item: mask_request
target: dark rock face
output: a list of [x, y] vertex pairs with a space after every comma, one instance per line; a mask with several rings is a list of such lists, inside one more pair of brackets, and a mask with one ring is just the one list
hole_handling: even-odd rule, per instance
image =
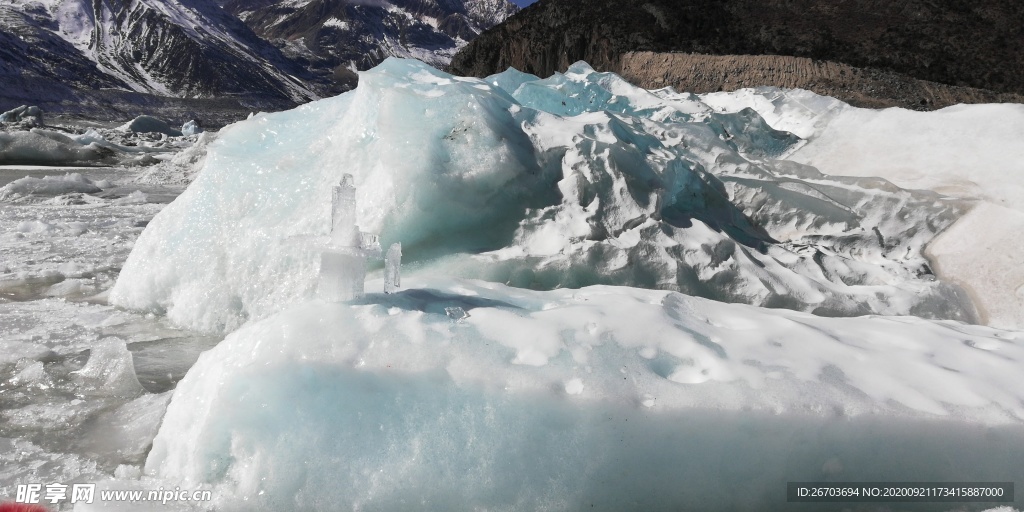
[[275, 43], [288, 56], [302, 63], [316, 74], [334, 83], [334, 90], [347, 90], [355, 78], [354, 71], [369, 69], [390, 56], [417, 58], [438, 67], [445, 67], [456, 51], [483, 31], [503, 21], [519, 9], [506, 0], [393, 0], [388, 2], [367, 0], [318, 0], [296, 1], [268, 0], [223, 0], [224, 8], [239, 17], [260, 36]]
[[989, 0], [982, 2], [962, 0], [890, 2], [886, 0], [654, 0], [631, 2], [614, 0], [542, 0], [474, 40], [452, 60], [451, 70], [458, 74], [484, 76], [512, 67], [544, 77], [578, 60], [586, 60], [600, 70], [620, 71], [622, 55], [628, 52], [682, 52], [713, 55], [781, 55], [833, 61], [858, 68], [872, 68], [932, 82], [1009, 93], [1024, 93], [1024, 3], [1014, 0]]

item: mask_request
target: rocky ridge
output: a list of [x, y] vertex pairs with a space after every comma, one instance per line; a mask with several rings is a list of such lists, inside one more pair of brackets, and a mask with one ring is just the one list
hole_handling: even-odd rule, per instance
[[[896, 3], [874, 0], [848, 0], [824, 2], [817, 0], [648, 0], [634, 3], [611, 0], [542, 0], [472, 41], [454, 57], [450, 70], [459, 75], [486, 76], [511, 67], [543, 77], [583, 59], [598, 69], [625, 74], [654, 62], [643, 56], [624, 63], [624, 55], [634, 52], [675, 53], [710, 56], [672, 57], [723, 75], [718, 85], [713, 77], [699, 84], [712, 91], [723, 85], [730, 65], [711, 56], [764, 55], [801, 58], [850, 66], [862, 78], [852, 81], [830, 78], [840, 85], [811, 89], [826, 94], [850, 85], [872, 102], [905, 105], [934, 97], [932, 106], [941, 105], [947, 96], [952, 101], [1003, 101], [999, 93], [1024, 94], [1024, 4], [1010, 0], [994, 0], [985, 2], [912, 0]], [[748, 61], [741, 72], [752, 78], [764, 73], [767, 80], [756, 85], [779, 85], [792, 80], [770, 69], [770, 61]], [[650, 76], [683, 83], [689, 80], [687, 73], [679, 72], [672, 76]], [[791, 61], [798, 74], [812, 71], [803, 61]], [[830, 77], [831, 64], [823, 64], [819, 77]], [[916, 80], [969, 89], [944, 89]]]

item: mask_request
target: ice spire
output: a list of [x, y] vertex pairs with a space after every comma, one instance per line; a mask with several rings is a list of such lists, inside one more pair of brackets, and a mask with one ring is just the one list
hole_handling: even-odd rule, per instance
[[359, 247], [359, 230], [356, 224], [356, 205], [354, 179], [351, 174], [345, 174], [338, 186], [333, 187], [332, 206], [332, 243], [339, 247]]
[[[378, 261], [381, 257], [381, 248], [376, 234], [361, 232], [356, 224], [356, 189], [352, 174], [344, 174], [340, 183], [333, 188], [332, 199], [330, 244], [322, 253], [319, 279], [318, 294], [321, 299], [330, 302], [341, 302], [355, 299], [363, 295], [367, 259], [372, 258]], [[385, 259], [385, 293], [397, 292], [400, 284], [401, 244], [395, 243], [388, 250]]]
[[333, 187], [332, 202], [332, 217], [331, 244], [321, 255], [320, 278], [318, 292], [321, 299], [331, 302], [338, 302], [350, 300], [360, 297], [364, 292], [367, 253], [361, 248], [361, 235], [356, 224], [356, 205], [354, 180], [352, 174], [345, 174], [338, 186]]
[[389, 294], [397, 292], [400, 287], [400, 269], [402, 253], [401, 248], [401, 243], [394, 243], [389, 248], [385, 257], [384, 280], [384, 292]]

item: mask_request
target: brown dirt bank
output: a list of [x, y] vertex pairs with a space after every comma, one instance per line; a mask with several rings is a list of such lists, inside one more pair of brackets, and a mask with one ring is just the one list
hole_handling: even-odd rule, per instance
[[981, 89], [948, 85], [917, 79], [896, 73], [873, 69], [859, 68], [836, 62], [797, 57], [773, 55], [712, 55], [685, 53], [627, 52], [608, 67], [636, 85], [646, 88], [674, 87], [678, 90], [699, 93], [736, 90], [741, 88], [768, 85], [786, 88], [800, 88], [836, 98], [856, 106], [873, 108], [898, 107], [922, 110], [936, 109], [959, 103], [996, 103], [1005, 102], [1024, 103], [1024, 95], [997, 92]]

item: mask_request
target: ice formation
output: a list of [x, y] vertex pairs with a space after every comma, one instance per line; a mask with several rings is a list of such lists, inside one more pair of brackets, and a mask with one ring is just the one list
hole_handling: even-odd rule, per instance
[[971, 211], [930, 245], [929, 254], [943, 277], [964, 286], [971, 293], [985, 323], [1003, 328], [1023, 328], [1024, 324], [1024, 269], [1013, 257], [1024, 252], [1024, 241], [1016, 234], [1024, 224], [1024, 147], [1009, 135], [1024, 132], [1024, 106], [1012, 104], [958, 105], [927, 113], [897, 109], [875, 110], [854, 108], [839, 101], [806, 91], [760, 88], [702, 96], [703, 101], [723, 112], [736, 112], [748, 107], [757, 110], [775, 128], [788, 130], [810, 140], [793, 148], [786, 159], [816, 166], [826, 174], [884, 178], [905, 189], [924, 189], [955, 197], [972, 199]]
[[804, 313], [716, 302], [672, 292], [601, 286], [577, 290], [531, 291], [478, 281], [409, 278], [408, 291], [370, 295], [355, 304], [305, 303], [239, 329], [202, 357], [179, 384], [145, 466], [160, 485], [213, 486], [217, 510], [367, 509], [494, 510], [613, 510], [786, 510], [784, 482], [799, 479], [976, 481], [1024, 479], [1024, 430], [1003, 425], [1024, 422], [1024, 386], [1018, 376], [1024, 357], [1024, 333], [905, 317], [824, 318]]
[[184, 123], [180, 131], [183, 135], [188, 136], [197, 135], [205, 131], [201, 128], [196, 120], [190, 120]]
[[[118, 305], [167, 314], [170, 321], [209, 331], [235, 331], [199, 359], [167, 400], [171, 387], [192, 361], [165, 362], [168, 354], [211, 347], [191, 340], [165, 352], [172, 330], [159, 315], [57, 299], [0, 304], [0, 372], [16, 400], [42, 396], [34, 404], [0, 412], [0, 463], [12, 467], [0, 484], [38, 476], [57, 479], [115, 477], [100, 486], [213, 488], [212, 510], [781, 510], [785, 481], [1024, 480], [1024, 388], [1017, 376], [1024, 357], [1024, 332], [898, 315], [969, 319], [972, 313], [955, 288], [936, 281], [921, 248], [963, 244], [983, 223], [962, 223], [977, 211], [987, 220], [999, 215], [946, 196], [902, 189], [880, 178], [827, 176], [791, 157], [813, 149], [849, 107], [797, 91], [767, 90], [703, 97], [667, 90], [645, 91], [581, 65], [545, 80], [511, 70], [485, 80], [452, 77], [415, 62], [391, 60], [363, 76], [353, 93], [229, 126], [214, 140], [205, 133], [182, 159], [145, 179], [196, 181], [146, 226], [109, 297]], [[136, 202], [153, 189], [131, 186], [106, 208], [0, 205], [0, 293], [23, 296], [80, 294], [90, 277], [114, 274], [155, 205]], [[71, 424], [78, 452], [50, 453], [43, 441], [14, 438], [6, 432], [44, 432]], [[363, 257], [334, 274], [320, 267], [325, 246]], [[319, 275], [347, 284], [316, 301]], [[995, 238], [1013, 242], [1016, 223], [1004, 223]], [[58, 259], [43, 257], [53, 245], [67, 247]], [[63, 392], [87, 399], [68, 404]], [[384, 257], [382, 269], [363, 262]]]
[[112, 156], [112, 151], [94, 143], [82, 143], [65, 134], [36, 128], [30, 131], [22, 132], [0, 132], [0, 164], [69, 164], [99, 160]]
[[101, 393], [124, 397], [134, 397], [142, 393], [143, 389], [135, 374], [132, 357], [123, 340], [115, 338], [109, 338], [99, 341], [92, 345], [88, 362], [81, 370], [74, 372], [75, 377], [80, 380], [83, 389], [93, 393]]
[[[367, 260], [371, 258], [376, 259], [382, 255], [377, 235], [361, 232], [356, 224], [356, 188], [351, 174], [345, 174], [339, 186], [333, 187], [330, 244], [321, 254], [318, 293], [319, 298], [329, 302], [339, 302], [360, 298], [363, 294], [366, 275]], [[399, 244], [394, 244], [389, 250], [385, 259], [385, 274], [390, 277], [385, 284], [385, 291], [390, 294], [399, 287], [398, 276], [401, 252]], [[392, 253], [397, 248], [398, 253]]]
[[38, 128], [33, 128], [29, 131], [0, 132], [0, 165], [73, 165], [101, 163], [130, 165], [144, 163], [156, 163], [151, 154], [170, 152], [169, 149], [139, 145], [131, 146], [115, 144], [107, 140], [99, 133], [94, 130], [89, 130], [82, 134], [71, 134]]
[[356, 213], [361, 227], [379, 234], [383, 246], [402, 240], [403, 259], [421, 271], [489, 280], [537, 289], [609, 284], [667, 289], [720, 300], [838, 315], [884, 314], [974, 320], [973, 308], [958, 288], [935, 279], [921, 248], [967, 209], [962, 203], [933, 193], [903, 190], [881, 179], [831, 177], [781, 158], [803, 143], [797, 136], [772, 129], [751, 107], [727, 114], [689, 94], [637, 89], [613, 74], [598, 73], [581, 63], [544, 81], [513, 71], [483, 80], [454, 77], [414, 61], [391, 59], [362, 75], [357, 90], [286, 112], [259, 115], [224, 129], [192, 187], [151, 222], [123, 270], [110, 300], [128, 308], [163, 311], [178, 324], [202, 330], [227, 331], [315, 295], [320, 251], [303, 241], [328, 234], [323, 212], [343, 168], [352, 169], [360, 206]]
[[42, 110], [36, 106], [23, 105], [0, 115], [0, 123], [25, 123], [32, 126], [44, 126]]
[[117, 128], [121, 131], [139, 133], [159, 133], [171, 136], [182, 136], [182, 131], [173, 128], [166, 122], [153, 116], [143, 115], [137, 117]]
[[99, 192], [103, 189], [96, 183], [78, 173], [70, 173], [63, 176], [45, 176], [41, 178], [27, 177], [19, 179], [0, 187], [0, 202], [23, 196], [54, 196], [71, 193], [94, 193]]
[[174, 154], [170, 159], [164, 160], [148, 168], [135, 177], [134, 182], [142, 184], [173, 185], [186, 185], [192, 182], [204, 165], [209, 145], [217, 140], [217, 132], [202, 132], [190, 146]]
[[385, 256], [384, 280], [385, 282], [384, 289], [385, 293], [394, 293], [398, 291], [401, 286], [400, 276], [401, 268], [401, 259], [402, 255], [400, 243], [394, 243], [389, 248]]

